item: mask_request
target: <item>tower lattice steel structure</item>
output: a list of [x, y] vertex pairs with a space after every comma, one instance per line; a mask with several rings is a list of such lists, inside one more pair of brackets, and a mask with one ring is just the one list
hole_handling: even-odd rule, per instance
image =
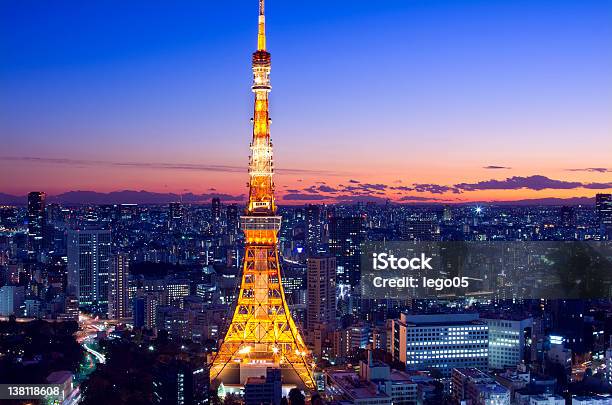
[[284, 383], [295, 384], [303, 388], [315, 390], [313, 374], [314, 364], [310, 353], [290, 313], [282, 287], [277, 242], [277, 236], [281, 223], [281, 217], [276, 215], [274, 195], [272, 145], [269, 128], [271, 122], [268, 109], [268, 97], [271, 89], [270, 82], [271, 56], [266, 47], [264, 0], [259, 0], [258, 46], [252, 57], [252, 66], [254, 78], [252, 89], [255, 94], [253, 129], [249, 167], [249, 202], [241, 221], [246, 243], [240, 291], [231, 322], [210, 367], [211, 383], [244, 384], [248, 377], [265, 375], [266, 367], [280, 368]]

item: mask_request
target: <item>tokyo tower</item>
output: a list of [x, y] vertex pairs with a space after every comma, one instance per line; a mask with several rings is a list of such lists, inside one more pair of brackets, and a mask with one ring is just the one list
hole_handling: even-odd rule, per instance
[[264, 0], [259, 0], [258, 46], [252, 57], [253, 82], [252, 89], [255, 95], [252, 141], [250, 145], [251, 153], [249, 163], [249, 201], [241, 221], [241, 227], [245, 235], [245, 250], [240, 290], [230, 324], [210, 367], [211, 384], [243, 385], [249, 377], [265, 376], [268, 367], [281, 369], [283, 384], [291, 384], [310, 390], [316, 389], [313, 374], [314, 365], [311, 353], [306, 346], [288, 308], [281, 281], [277, 237], [281, 224], [281, 217], [277, 215], [274, 194], [272, 144], [270, 137], [270, 122], [268, 104], [270, 85], [271, 56], [266, 47]]

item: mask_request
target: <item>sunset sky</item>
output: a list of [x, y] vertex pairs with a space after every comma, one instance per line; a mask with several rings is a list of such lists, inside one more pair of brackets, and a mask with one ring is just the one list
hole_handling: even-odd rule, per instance
[[[266, 0], [268, 47], [272, 55], [271, 111], [278, 199], [283, 203], [342, 200], [354, 197], [390, 199], [397, 201], [471, 201], [586, 196], [612, 189], [612, 2], [597, 0], [470, 0], [292, 1]], [[19, 196], [36, 189], [52, 195], [72, 190], [116, 191], [128, 189], [179, 193], [239, 195], [246, 193], [252, 103], [250, 57], [256, 45], [257, 1], [61, 1], [7, 0], [0, 4], [0, 192]]]

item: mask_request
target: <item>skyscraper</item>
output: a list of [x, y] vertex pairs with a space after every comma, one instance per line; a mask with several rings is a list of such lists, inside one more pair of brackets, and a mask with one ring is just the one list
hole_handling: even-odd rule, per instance
[[155, 329], [157, 324], [157, 316], [158, 308], [162, 300], [162, 294], [159, 292], [147, 292], [145, 293], [141, 293], [133, 299], [133, 322], [135, 327], [151, 329]]
[[46, 219], [45, 210], [46, 194], [43, 192], [29, 192], [28, 197], [27, 217], [28, 219], [28, 250], [30, 255], [39, 255], [44, 246], [44, 234], [46, 227]]
[[575, 225], [576, 219], [576, 212], [574, 207], [568, 206], [562, 206], [560, 211], [561, 223], [563, 226], [567, 227], [571, 227]]
[[108, 300], [108, 279], [110, 262], [111, 240], [111, 230], [69, 230], [68, 235], [68, 263], [67, 267], [68, 283], [68, 292], [77, 296], [81, 305], [89, 305], [106, 304]]
[[222, 231], [221, 207], [220, 198], [213, 198], [211, 205], [211, 231], [218, 236]]
[[306, 235], [305, 235], [307, 251], [311, 254], [316, 253], [316, 248], [318, 243], [320, 243], [322, 231], [321, 216], [321, 211], [320, 206], [316, 205], [308, 205], [305, 210], [305, 229]]
[[238, 214], [238, 207], [235, 203], [227, 206], [226, 210], [227, 224], [227, 233], [232, 237], [231, 241], [235, 240], [233, 237], [237, 234], [239, 229]]
[[221, 218], [221, 203], [219, 198], [212, 198], [211, 208], [211, 212], [212, 220], [215, 221], [219, 221]]
[[601, 193], [596, 195], [596, 210], [600, 227], [600, 235], [602, 239], [609, 239], [612, 235], [612, 194], [605, 194]]
[[307, 332], [307, 341], [313, 352], [316, 357], [321, 358], [323, 351], [324, 341], [331, 336], [335, 326], [336, 316], [336, 258], [333, 256], [316, 256], [307, 258], [307, 316], [306, 320]]
[[125, 254], [120, 253], [112, 256], [111, 260], [108, 285], [108, 319], [120, 319], [128, 317], [128, 286], [129, 264], [129, 256]]
[[1, 287], [0, 288], [0, 316], [8, 316], [16, 314], [19, 315], [21, 305], [25, 302], [25, 290], [23, 286], [6, 285]]
[[361, 276], [360, 270], [361, 252], [361, 244], [364, 240], [365, 232], [364, 234], [363, 219], [360, 215], [351, 217], [332, 217], [329, 222], [329, 247], [330, 253], [336, 257], [337, 263], [337, 283], [354, 288], [359, 284]]
[[308, 298], [307, 307], [307, 327], [310, 331], [317, 325], [328, 325], [332, 327], [335, 320], [336, 314], [336, 258], [332, 256], [317, 256], [307, 258], [307, 294]]
[[211, 365], [210, 372], [211, 382], [227, 385], [244, 385], [249, 378], [262, 376], [269, 367], [281, 370], [283, 382], [311, 389], [315, 388], [312, 357], [290, 313], [283, 290], [278, 253], [278, 235], [282, 218], [276, 215], [277, 210], [274, 195], [272, 148], [268, 107], [268, 96], [271, 89], [270, 82], [271, 55], [266, 49], [264, 0], [259, 0], [258, 46], [252, 57], [252, 66], [254, 78], [252, 89], [255, 94], [255, 100], [249, 171], [249, 198], [245, 213], [241, 220], [241, 227], [245, 235], [245, 251], [241, 284], [237, 302], [231, 322]]
[[184, 210], [182, 204], [179, 202], [173, 202], [169, 204], [168, 217], [168, 226], [170, 230], [178, 228], [182, 226], [184, 214]]

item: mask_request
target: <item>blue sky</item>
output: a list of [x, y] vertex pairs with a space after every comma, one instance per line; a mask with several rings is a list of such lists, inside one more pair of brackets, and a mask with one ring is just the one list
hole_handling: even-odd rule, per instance
[[[566, 168], [607, 167], [612, 157], [611, 124], [612, 96], [612, 2], [597, 0], [554, 1], [532, 0], [311, 1], [307, 2], [267, 0], [268, 46], [273, 58], [271, 107], [277, 166], [305, 171], [306, 181], [340, 182], [353, 177], [386, 183], [396, 180], [446, 184], [487, 180], [492, 176], [481, 167], [492, 164], [513, 167], [512, 175], [568, 176]], [[245, 166], [252, 110], [250, 56], [256, 44], [257, 1], [199, 1], [172, 2], [108, 1], [2, 1], [0, 17], [0, 129], [4, 146], [0, 156], [14, 158], [0, 163], [12, 179], [0, 179], [0, 190], [22, 192], [33, 187], [47, 187], [57, 192], [77, 187], [110, 191], [123, 188], [197, 191], [216, 186], [233, 193], [245, 183], [240, 174], [219, 176], [212, 173], [158, 173], [159, 183], [152, 181], [150, 172], [134, 169], [106, 175], [100, 168], [38, 163], [13, 159], [19, 157], [145, 163], [156, 162]], [[571, 174], [576, 181], [610, 181], [609, 173], [575, 172]], [[294, 187], [299, 177], [287, 174], [283, 182]], [[313, 168], [326, 174], [307, 174]]]

